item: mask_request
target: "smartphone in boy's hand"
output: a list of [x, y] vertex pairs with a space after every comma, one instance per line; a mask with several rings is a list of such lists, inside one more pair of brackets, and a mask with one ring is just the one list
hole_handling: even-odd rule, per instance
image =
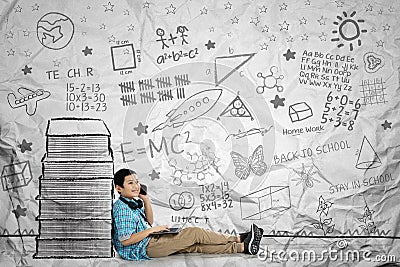
[[143, 184], [139, 185], [141, 186], [139, 194], [143, 195], [147, 195], [147, 186]]

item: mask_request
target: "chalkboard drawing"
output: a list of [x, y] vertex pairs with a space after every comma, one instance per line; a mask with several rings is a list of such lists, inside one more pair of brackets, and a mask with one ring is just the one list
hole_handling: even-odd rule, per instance
[[37, 218], [39, 222], [39, 235], [36, 239], [36, 251], [35, 258], [77, 258], [100, 257], [112, 257], [113, 253], [111, 232], [112, 224], [111, 210], [113, 198], [113, 192], [112, 179], [114, 171], [112, 153], [110, 145], [110, 133], [104, 122], [100, 119], [78, 118], [55, 118], [48, 121], [46, 133], [46, 153], [42, 159], [42, 175], [39, 181], [39, 214]]
[[360, 222], [364, 224], [360, 225], [359, 226], [365, 234], [369, 236], [374, 233], [375, 233], [377, 229], [372, 217], [372, 215], [374, 212], [374, 211], [369, 209], [368, 205], [367, 204], [364, 208], [364, 213], [362, 217], [356, 219]]
[[133, 44], [124, 44], [122, 45], [112, 46], [111, 49], [111, 54], [113, 69], [115, 71], [128, 70], [136, 68], [136, 58], [134, 49]]
[[232, 100], [230, 104], [224, 109], [217, 119], [220, 119], [220, 117], [248, 117], [252, 119], [250, 120], [255, 120], [249, 110], [239, 96], [236, 96], [234, 100]]
[[252, 155], [248, 158], [244, 157], [238, 153], [233, 151], [230, 153], [235, 167], [235, 174], [239, 179], [244, 180], [248, 178], [251, 172], [259, 176], [263, 175], [267, 169], [267, 164], [264, 162], [263, 147], [261, 144], [255, 150]]
[[313, 113], [311, 107], [305, 102], [298, 102], [300, 103], [293, 104], [289, 106], [289, 116], [292, 122], [295, 122], [302, 121], [313, 116]]
[[8, 191], [12, 189], [25, 186], [29, 184], [33, 177], [32, 174], [29, 161], [22, 161], [24, 162], [20, 162], [4, 166], [2, 170], [1, 176], [1, 180], [3, 189], [3, 191]]
[[328, 233], [333, 233], [335, 225], [336, 224], [331, 224], [333, 219], [328, 217], [329, 213], [329, 210], [333, 204], [332, 202], [328, 201], [325, 200], [321, 195], [319, 198], [319, 202], [318, 207], [316, 213], [319, 213], [319, 218], [318, 222], [312, 224], [313, 227], [318, 230], [322, 230], [325, 237]]
[[338, 37], [332, 38], [331, 41], [334, 42], [341, 42], [337, 46], [339, 48], [345, 46], [341, 41], [341, 39], [350, 43], [349, 46], [351, 52], [354, 48], [352, 41], [357, 39], [357, 45], [361, 47], [361, 39], [358, 39], [362, 33], [366, 33], [368, 31], [364, 29], [360, 29], [360, 23], [366, 22], [362, 19], [355, 20], [354, 17], [357, 11], [353, 11], [348, 18], [347, 12], [343, 12], [344, 18], [337, 16], [338, 20], [333, 22], [334, 25], [338, 25], [338, 29], [332, 31], [333, 35], [338, 33]]
[[295, 185], [303, 184], [303, 188], [309, 187], [307, 188], [312, 188], [314, 184], [314, 180], [315, 181], [319, 183], [321, 182], [318, 179], [314, 178], [314, 175], [318, 173], [318, 169], [317, 171], [313, 171], [313, 170], [315, 166], [313, 163], [306, 171], [306, 167], [303, 162], [302, 165], [302, 169], [300, 170], [292, 170], [300, 177], [292, 180], [297, 181], [299, 182]]
[[[220, 56], [215, 58], [215, 82], [216, 86], [218, 86], [236, 71], [248, 62], [255, 54], [256, 53], [251, 53], [247, 54], [242, 54], [226, 56]], [[229, 68], [225, 66], [229, 66], [231, 68]], [[225, 65], [224, 67], [221, 65]]]
[[385, 95], [386, 95], [385, 91], [386, 87], [384, 87], [385, 82], [381, 79], [376, 78], [373, 80], [366, 79], [361, 81], [361, 84], [363, 96], [362, 98], [364, 102], [363, 105], [364, 105], [371, 104], [369, 105], [378, 104], [384, 104], [388, 102], [385, 99]]
[[367, 73], [374, 73], [376, 72], [385, 65], [384, 57], [373, 52], [366, 52], [363, 57], [364, 63], [364, 67]]
[[287, 210], [291, 208], [290, 190], [288, 186], [270, 186], [241, 197], [240, 200], [241, 216], [242, 220], [259, 220], [267, 217]]
[[117, 85], [120, 87], [121, 93], [122, 94], [120, 98], [120, 99], [122, 102], [123, 106], [135, 105], [137, 104], [136, 99], [136, 95], [132, 94], [135, 92], [135, 88], [134, 83], [133, 81], [129, 81], [125, 82], [122, 82]]
[[70, 18], [63, 14], [55, 12], [50, 12], [41, 17], [38, 21], [36, 29], [39, 42], [45, 47], [50, 49], [57, 50], [61, 49], [65, 47], [69, 44], [73, 37], [74, 33], [74, 25]]
[[168, 163], [174, 170], [172, 177], [173, 179], [173, 183], [178, 186], [182, 184], [183, 180], [191, 180], [195, 178], [199, 181], [205, 180], [207, 176], [213, 176], [212, 167], [216, 172], [222, 176], [219, 172], [218, 168], [219, 168], [218, 164], [220, 160], [215, 154], [215, 151], [205, 151], [205, 149], [202, 149], [205, 146], [203, 142], [199, 145], [201, 146], [201, 154], [186, 152], [190, 158], [190, 162], [185, 165], [181, 167], [177, 166], [177, 163], [175, 159], [171, 159]]
[[369, 141], [366, 136], [364, 136], [358, 155], [357, 162], [355, 167], [358, 169], [371, 169], [379, 167], [383, 164]]
[[37, 102], [47, 98], [51, 95], [50, 92], [43, 89], [38, 89], [34, 91], [30, 89], [22, 87], [21, 87], [19, 88], [18, 89], [18, 94], [13, 93], [9, 93], [7, 97], [8, 102], [11, 108], [15, 109], [21, 107], [25, 106], [26, 110], [26, 113], [31, 116], [35, 114], [37, 107]]
[[186, 192], [179, 193], [175, 193], [170, 196], [169, 200], [169, 204], [172, 210], [178, 211], [182, 209], [190, 209], [193, 207], [195, 199], [193, 194], [191, 192], [185, 191]]
[[222, 93], [222, 89], [209, 89], [197, 93], [191, 96], [185, 100], [176, 108], [171, 110], [166, 116], [168, 117], [166, 121], [156, 126], [151, 132], [164, 129], [166, 127], [172, 127], [174, 128], [182, 126], [186, 122], [191, 121], [205, 114], [214, 107], [214, 106], [218, 101]]
[[263, 85], [256, 88], [256, 92], [259, 94], [263, 94], [266, 88], [267, 89], [272, 89], [276, 88], [278, 92], [282, 92], [284, 88], [280, 85], [278, 85], [278, 81], [283, 79], [285, 77], [282, 75], [277, 76], [278, 68], [275, 66], [271, 66], [270, 69], [270, 74], [266, 76], [265, 77], [261, 71], [257, 75], [258, 78], [262, 78], [263, 80]]

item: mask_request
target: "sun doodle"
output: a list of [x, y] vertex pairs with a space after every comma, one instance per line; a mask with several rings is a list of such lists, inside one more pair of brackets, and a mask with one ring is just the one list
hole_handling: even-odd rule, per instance
[[336, 46], [339, 48], [344, 46], [344, 43], [339, 41], [342, 39], [349, 42], [350, 51], [353, 51], [354, 47], [352, 41], [357, 39], [357, 45], [361, 47], [361, 39], [358, 39], [362, 33], [366, 33], [368, 31], [364, 29], [360, 30], [360, 25], [358, 24], [366, 22], [362, 19], [355, 20], [354, 17], [357, 11], [353, 11], [350, 16], [345, 12], [343, 12], [344, 18], [337, 16], [338, 21], [334, 21], [333, 24], [338, 25], [338, 29], [332, 31], [333, 35], [339, 33], [339, 36], [330, 40], [333, 42], [341, 42]]

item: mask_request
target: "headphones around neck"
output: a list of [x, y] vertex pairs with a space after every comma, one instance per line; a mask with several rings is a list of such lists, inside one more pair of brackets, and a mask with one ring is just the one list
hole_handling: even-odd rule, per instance
[[143, 201], [139, 199], [140, 200], [132, 199], [132, 201], [129, 201], [122, 197], [120, 197], [120, 200], [126, 204], [132, 209], [134, 209], [132, 210], [141, 209], [143, 206]]

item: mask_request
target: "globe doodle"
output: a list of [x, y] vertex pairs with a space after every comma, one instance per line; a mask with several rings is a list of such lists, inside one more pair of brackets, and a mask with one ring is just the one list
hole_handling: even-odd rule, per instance
[[65, 15], [60, 13], [54, 12], [50, 12], [41, 17], [38, 21], [37, 26], [37, 36], [40, 43], [45, 47], [50, 49], [57, 50], [61, 49], [65, 47], [69, 44], [72, 39], [74, 32], [74, 25], [71, 19]]

